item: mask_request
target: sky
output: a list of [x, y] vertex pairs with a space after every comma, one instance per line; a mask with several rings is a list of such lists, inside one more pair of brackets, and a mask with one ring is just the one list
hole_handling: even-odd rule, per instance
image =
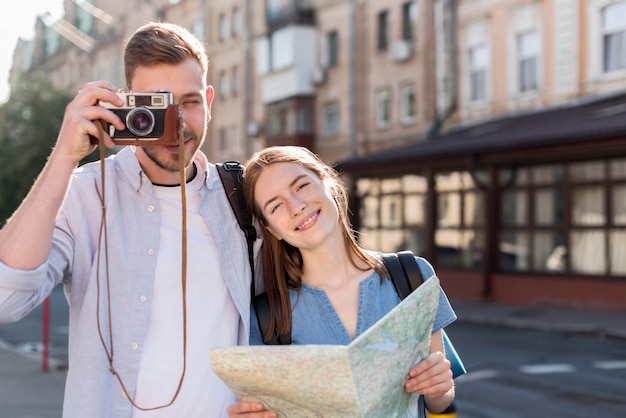
[[50, 12], [55, 21], [62, 16], [63, 8], [63, 0], [19, 0], [15, 1], [4, 1], [0, 7], [0, 103], [4, 103], [8, 99], [9, 89], [8, 82], [9, 72], [11, 67], [13, 54], [18, 38], [27, 39], [33, 39], [34, 35], [34, 29], [37, 16]]

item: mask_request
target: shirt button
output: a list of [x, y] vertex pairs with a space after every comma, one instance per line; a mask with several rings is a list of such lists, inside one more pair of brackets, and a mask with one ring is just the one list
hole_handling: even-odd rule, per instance
[[153, 256], [155, 254], [155, 250], [154, 249], [150, 249], [147, 251], [148, 255]]
[[132, 343], [131, 345], [131, 349], [134, 350], [136, 350], [138, 348], [138, 344], [136, 343]]
[[126, 392], [122, 392], [121, 397], [125, 399], [129, 398], [128, 397], [128, 396]]
[[149, 205], [148, 207], [148, 211], [150, 212], [154, 212], [155, 210], [155, 206], [153, 205]]
[[147, 297], [143, 295], [139, 297], [139, 301], [143, 303], [144, 302], [147, 300]]

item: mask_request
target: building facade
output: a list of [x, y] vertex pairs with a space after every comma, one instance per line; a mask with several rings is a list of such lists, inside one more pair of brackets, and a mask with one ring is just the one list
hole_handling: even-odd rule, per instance
[[20, 71], [44, 71], [57, 85], [77, 90], [86, 80], [105, 79], [124, 87], [122, 53], [125, 39], [145, 20], [171, 21], [185, 26], [206, 42], [210, 61], [209, 80], [216, 92], [205, 150], [211, 160], [245, 159], [254, 151], [267, 145], [290, 144], [306, 146], [340, 168], [352, 190], [354, 223], [363, 246], [384, 251], [410, 249], [431, 259], [450, 297], [515, 303], [626, 308], [626, 92], [626, 0], [232, 0], [65, 0], [65, 16], [55, 23], [39, 17], [34, 40], [20, 40], [15, 51], [11, 79], [14, 84]]

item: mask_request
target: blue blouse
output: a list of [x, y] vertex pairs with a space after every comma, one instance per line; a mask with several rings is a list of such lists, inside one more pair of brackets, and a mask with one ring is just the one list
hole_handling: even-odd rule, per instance
[[[292, 344], [326, 344], [347, 345], [353, 340], [349, 335], [327, 296], [324, 290], [302, 284], [300, 289], [290, 289], [289, 293], [292, 310]], [[375, 271], [360, 283], [356, 334], [355, 339], [397, 305], [400, 301], [399, 297], [391, 280], [384, 278], [381, 283], [380, 275]], [[435, 318], [432, 332], [435, 333], [456, 320], [456, 316], [445, 294], [441, 288], [438, 308]], [[263, 341], [256, 315], [253, 308], [251, 315], [251, 324], [250, 345], [262, 345]], [[419, 407], [417, 396], [413, 396], [404, 417], [423, 417], [423, 398], [419, 398]], [[424, 278], [430, 278], [435, 274], [432, 266], [424, 259], [417, 256], [418, 263]]]

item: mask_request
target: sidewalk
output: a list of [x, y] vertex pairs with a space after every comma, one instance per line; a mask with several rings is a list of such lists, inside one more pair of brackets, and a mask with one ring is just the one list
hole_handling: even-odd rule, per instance
[[450, 301], [458, 317], [458, 322], [462, 322], [505, 327], [516, 329], [531, 329], [547, 331], [572, 333], [591, 334], [601, 338], [615, 338], [626, 339], [626, 310], [616, 311], [589, 309], [563, 308], [543, 306], [516, 306], [482, 302]]
[[47, 373], [42, 372], [41, 361], [41, 353], [25, 353], [0, 341], [0, 415], [4, 418], [60, 418], [62, 413], [62, 407], [66, 374], [65, 368], [57, 369], [58, 362], [52, 360]]
[[[556, 332], [571, 332], [591, 335], [600, 338], [615, 338], [626, 339], [626, 311], [610, 311], [530, 306], [517, 306], [452, 300], [452, 304], [459, 318], [458, 323], [472, 323], [520, 329], [535, 329]], [[0, 340], [0, 405], [2, 418], [57, 418], [61, 416], [65, 375], [64, 361], [50, 358], [50, 372], [46, 373], [41, 371], [41, 353], [26, 353]]]

